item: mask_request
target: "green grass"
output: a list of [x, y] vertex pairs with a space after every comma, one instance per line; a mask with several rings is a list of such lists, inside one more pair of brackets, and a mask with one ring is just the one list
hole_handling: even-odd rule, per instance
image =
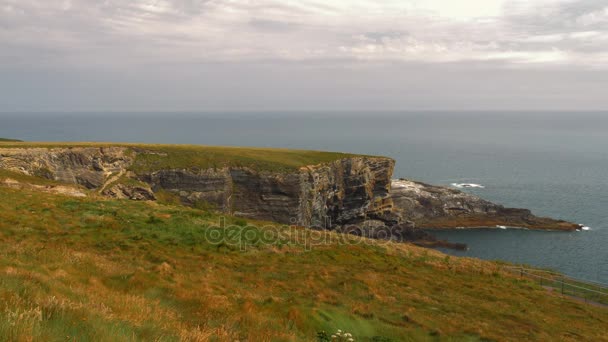
[[516, 267], [509, 270], [514, 273], [538, 283], [540, 285], [551, 288], [558, 293], [579, 298], [584, 301], [589, 301], [605, 305], [608, 305], [608, 287], [597, 284], [592, 282], [571, 278], [550, 270], [533, 269], [525, 267], [523, 271]]
[[345, 153], [271, 148], [235, 147], [188, 145], [127, 144], [115, 143], [76, 143], [28, 142], [16, 144], [8, 142], [0, 142], [0, 147], [37, 147], [50, 148], [123, 146], [138, 152], [131, 170], [137, 173], [144, 173], [167, 169], [186, 169], [197, 168], [201, 169], [231, 167], [247, 167], [258, 171], [285, 172], [293, 171], [305, 166], [322, 164], [359, 155]]
[[179, 168], [187, 169], [195, 167], [200, 169], [215, 168], [221, 168], [226, 166], [239, 167], [247, 167], [257, 170], [264, 171], [283, 172], [295, 170], [304, 166], [330, 162], [354, 156], [350, 154], [333, 152], [326, 152], [298, 150], [262, 148], [215, 147], [206, 146], [146, 146], [143, 153], [138, 153], [136, 160], [131, 170], [140, 173], [166, 169]]
[[[217, 341], [313, 341], [318, 331], [346, 330], [362, 341], [384, 338], [394, 341], [569, 340], [606, 340], [605, 327], [608, 323], [608, 310], [586, 305], [550, 294], [538, 284], [504, 272], [502, 264], [466, 258], [447, 257], [443, 254], [409, 245], [372, 241], [355, 244], [355, 237], [324, 232], [315, 240], [326, 242], [312, 247], [306, 241], [319, 233], [304, 229], [291, 229], [263, 222], [227, 217], [223, 220], [213, 211], [154, 203], [114, 200], [92, 197], [83, 199], [0, 187], [0, 341], [61, 340], [96, 341], [100, 340]], [[274, 239], [260, 240], [268, 232], [275, 232]], [[238, 232], [246, 237], [237, 240]]]
[[13, 139], [4, 138], [0, 138], [0, 142], [22, 142], [21, 140]]

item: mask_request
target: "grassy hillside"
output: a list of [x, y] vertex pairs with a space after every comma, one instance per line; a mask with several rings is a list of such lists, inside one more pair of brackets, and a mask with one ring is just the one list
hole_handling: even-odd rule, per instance
[[552, 295], [534, 283], [519, 279], [503, 271], [498, 263], [454, 257], [408, 245], [372, 241], [358, 242], [352, 237], [285, 227], [272, 227], [267, 223], [226, 217], [225, 224], [214, 212], [154, 203], [111, 200], [93, 197], [81, 199], [0, 187], [0, 341], [64, 341], [154, 341], [315, 341], [318, 333], [346, 330], [358, 341], [390, 341], [573, 340], [607, 340], [608, 310], [585, 305]]
[[132, 167], [133, 171], [140, 172], [145, 172], [171, 168], [217, 168], [227, 166], [240, 166], [249, 167], [261, 171], [272, 171], [285, 172], [295, 170], [304, 166], [330, 162], [345, 158], [352, 157], [357, 155], [345, 153], [271, 148], [235, 147], [189, 145], [132, 144], [100, 143], [37, 143], [25, 142], [17, 144], [0, 140], [0, 147], [38, 147], [51, 148], [123, 146], [138, 152], [135, 163]]

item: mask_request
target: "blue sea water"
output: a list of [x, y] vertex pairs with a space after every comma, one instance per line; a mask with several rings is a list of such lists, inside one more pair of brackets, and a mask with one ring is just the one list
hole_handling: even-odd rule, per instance
[[339, 112], [286, 112], [260, 113], [245, 113], [0, 113], [0, 137], [12, 137], [32, 141], [108, 141], [280, 147], [339, 151], [390, 156], [398, 161], [394, 177], [403, 177], [441, 185], [456, 183], [480, 183], [486, 188], [465, 190], [507, 206], [530, 208], [537, 215], [560, 218], [590, 226], [590, 231], [566, 233], [517, 230], [472, 230], [438, 232], [439, 237], [468, 244], [470, 248], [467, 252], [445, 251], [452, 254], [489, 259], [499, 259], [556, 269], [572, 276], [608, 283], [608, 112]]

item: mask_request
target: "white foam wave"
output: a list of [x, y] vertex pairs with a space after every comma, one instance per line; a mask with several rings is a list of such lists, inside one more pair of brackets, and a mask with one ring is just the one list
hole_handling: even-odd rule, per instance
[[583, 224], [579, 224], [579, 229], [576, 231], [587, 231], [591, 230], [591, 228], [587, 226], [586, 226]]
[[485, 188], [485, 186], [479, 184], [471, 183], [452, 183], [451, 185], [457, 188]]

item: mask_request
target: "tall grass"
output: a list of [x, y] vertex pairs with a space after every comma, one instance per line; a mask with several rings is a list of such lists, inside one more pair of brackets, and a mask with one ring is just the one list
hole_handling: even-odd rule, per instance
[[[320, 331], [347, 331], [359, 341], [450, 340], [606, 340], [605, 329], [608, 323], [608, 311], [551, 295], [539, 285], [523, 281], [503, 271], [503, 265], [473, 259], [449, 257], [437, 252], [409, 245], [372, 241], [365, 244], [344, 244], [337, 234], [327, 233], [328, 243], [310, 248], [288, 234], [311, 234], [308, 230], [277, 227], [286, 231], [282, 238], [265, 244], [252, 239], [239, 246], [229, 243], [212, 243], [206, 235], [220, 220], [219, 215], [209, 209], [186, 208], [176, 205], [90, 198], [78, 199], [23, 190], [0, 188], [0, 341], [106, 341], [314, 341]], [[226, 226], [251, 229], [261, 235], [270, 223], [226, 217]]]

